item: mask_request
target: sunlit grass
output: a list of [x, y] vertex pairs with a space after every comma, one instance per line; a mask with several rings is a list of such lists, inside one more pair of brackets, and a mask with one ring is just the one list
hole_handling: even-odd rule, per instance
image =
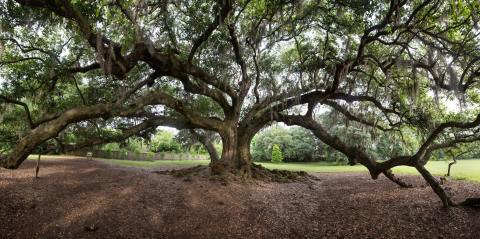
[[[265, 167], [288, 170], [301, 170], [309, 172], [367, 172], [366, 168], [362, 166], [335, 165], [321, 162], [323, 163], [284, 163], [280, 164], [266, 163], [262, 163]], [[451, 173], [451, 177], [457, 179], [475, 181], [480, 182], [480, 160], [458, 160], [458, 163], [452, 166]], [[431, 173], [435, 175], [446, 175], [448, 168], [449, 161], [430, 161], [426, 166]], [[393, 169], [394, 172], [398, 174], [419, 175], [415, 168], [405, 166], [401, 166]]]
[[[256, 162], [267, 168], [272, 169], [276, 169], [296, 171], [317, 172], [330, 172], [334, 173], [351, 172], [367, 172], [366, 168], [360, 165], [351, 166], [347, 165], [339, 165], [334, 163], [324, 162], [302, 163], [284, 163]], [[148, 168], [159, 168], [163, 166], [185, 166], [208, 165], [209, 161], [207, 160], [173, 160], [151, 161], [131, 161], [123, 160], [101, 159], [100, 160], [112, 165]], [[457, 164], [453, 165], [451, 174], [452, 178], [476, 181], [480, 182], [480, 160], [459, 160]], [[444, 175], [447, 171], [449, 162], [445, 161], [432, 161], [427, 164], [427, 169], [429, 169], [432, 174], [439, 175]], [[415, 168], [404, 166], [394, 168], [394, 172], [400, 174], [419, 175]]]
[[[282, 163], [256, 162], [267, 168], [272, 169], [277, 169], [295, 171], [318, 172], [330, 172], [334, 173], [351, 172], [367, 172], [366, 168], [360, 165], [351, 166], [347, 165], [340, 165], [335, 163], [325, 162], [299, 163]], [[210, 161], [208, 160], [170, 160], [148, 161], [132, 161], [126, 160], [104, 159], [95, 158], [95, 159], [114, 166], [121, 166], [143, 168], [151, 169], [165, 167], [174, 167], [179, 166], [190, 167], [200, 165], [208, 165]], [[451, 176], [456, 179], [475, 181], [480, 182], [480, 160], [459, 160], [457, 164], [453, 165], [451, 173]], [[445, 161], [430, 161], [426, 167], [433, 175], [445, 175], [447, 172], [449, 162]], [[398, 174], [414, 175], [418, 175], [418, 172], [412, 167], [401, 166], [394, 168], [394, 172]], [[43, 156], [47, 159], [64, 158], [73, 158], [70, 156]], [[36, 159], [36, 155], [31, 155], [28, 159]]]
[[[279, 164], [269, 163], [260, 163], [268, 168], [282, 169], [287, 170], [301, 170], [309, 172], [365, 172], [367, 171], [365, 167], [358, 165], [354, 166], [342, 165], [332, 165], [331, 163], [322, 162], [318, 163], [283, 163]], [[480, 160], [457, 160], [458, 163], [452, 166], [451, 172], [451, 176], [457, 179], [477, 181], [480, 182]], [[449, 161], [430, 161], [426, 167], [433, 175], [446, 175], [448, 168]], [[400, 174], [419, 175], [415, 168], [405, 166], [401, 166], [393, 169], [394, 172]]]
[[[456, 164], [452, 166], [451, 173], [451, 177], [457, 179], [475, 181], [480, 182], [480, 160], [458, 160]], [[437, 175], [446, 175], [448, 168], [448, 163], [450, 162], [444, 161], [432, 161], [427, 163], [426, 167], [432, 174]], [[394, 172], [404, 174], [410, 174], [419, 175], [414, 168], [403, 166], [394, 168]]]
[[[366, 171], [366, 169], [360, 165], [354, 166], [339, 165], [337, 164], [326, 162], [300, 163], [279, 163], [261, 162], [257, 162], [257, 164], [260, 164], [267, 168], [272, 169], [277, 169], [295, 171], [318, 172], [357, 172]], [[163, 166], [186, 166], [207, 165], [211, 162], [208, 160], [169, 160], [147, 161], [130, 161], [126, 160], [104, 159], [96, 159], [109, 164], [117, 166], [139, 167], [142, 168], [159, 168]]]
[[298, 163], [279, 163], [261, 162], [260, 164], [267, 168], [271, 169], [275, 169], [295, 171], [318, 172], [367, 172], [366, 168], [360, 165], [351, 166], [347, 165], [340, 165], [336, 163], [324, 162], [320, 162]]

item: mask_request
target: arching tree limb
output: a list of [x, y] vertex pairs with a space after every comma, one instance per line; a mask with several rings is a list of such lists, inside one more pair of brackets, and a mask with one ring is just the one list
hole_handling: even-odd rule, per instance
[[213, 143], [211, 138], [206, 135], [199, 133], [194, 129], [190, 129], [190, 133], [203, 145], [209, 154], [210, 157], [212, 161], [217, 161], [221, 158], [218, 155], [218, 153]]
[[429, 184], [433, 190], [439, 197], [441, 200], [444, 207], [454, 206], [457, 205], [453, 202], [439, 183], [423, 165], [418, 165], [416, 168], [417, 170], [422, 176]]

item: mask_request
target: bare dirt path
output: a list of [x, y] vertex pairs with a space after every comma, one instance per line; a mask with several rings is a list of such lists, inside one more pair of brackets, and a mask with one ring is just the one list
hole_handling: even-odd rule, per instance
[[[385, 179], [372, 180], [365, 174], [316, 174], [319, 180], [312, 183], [231, 183], [226, 186], [199, 176], [190, 181], [168, 175], [157, 174], [147, 170], [113, 167], [100, 162], [75, 159], [43, 160], [39, 179], [33, 179], [35, 162], [27, 162], [17, 171], [0, 170], [0, 238], [413, 238], [477, 238], [480, 233], [480, 210], [457, 208], [443, 210], [439, 201], [430, 189], [417, 177], [408, 178], [420, 186], [413, 189], [401, 189]], [[453, 188], [457, 198], [480, 195], [480, 185], [463, 182], [449, 182], [449, 186]]]

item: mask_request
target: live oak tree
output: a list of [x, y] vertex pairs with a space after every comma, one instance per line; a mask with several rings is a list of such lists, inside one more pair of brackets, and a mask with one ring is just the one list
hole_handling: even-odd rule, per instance
[[[248, 176], [252, 174], [250, 142], [258, 131], [275, 121], [303, 127], [310, 130], [324, 143], [344, 154], [351, 164], [363, 164], [375, 180], [381, 173], [401, 186], [409, 186], [391, 174], [391, 168], [402, 165], [415, 167], [432, 187], [445, 206], [454, 205], [437, 181], [424, 167], [434, 151], [479, 140], [480, 120], [478, 82], [480, 76], [479, 1], [407, 0], [374, 1], [310, 0], [187, 0], [183, 1], [113, 0], [84, 1], [72, 0], [1, 0], [1, 98], [4, 120], [1, 129], [7, 155], [0, 163], [5, 168], [17, 168], [36, 147], [47, 140], [56, 140], [60, 145], [67, 134], [97, 133], [76, 142], [74, 148], [114, 141], [140, 134], [162, 125], [184, 129], [213, 131], [220, 135], [223, 147], [220, 157], [210, 163], [213, 174], [233, 173]], [[403, 134], [415, 135], [418, 142], [415, 149], [380, 160], [369, 154], [362, 142], [334, 134], [317, 117], [317, 110], [327, 107], [337, 113], [336, 125], [358, 124], [374, 137], [386, 133], [401, 142]], [[462, 109], [452, 110], [447, 107], [458, 100]], [[113, 134], [103, 134], [104, 128], [117, 129]]]

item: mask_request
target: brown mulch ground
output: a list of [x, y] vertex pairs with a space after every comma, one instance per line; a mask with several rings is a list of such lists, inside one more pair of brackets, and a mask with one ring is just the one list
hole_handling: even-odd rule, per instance
[[[188, 180], [145, 170], [113, 167], [101, 162], [72, 159], [64, 160], [43, 160], [39, 179], [33, 179], [34, 162], [26, 162], [16, 171], [0, 170], [0, 238], [408, 238], [480, 238], [480, 210], [460, 208], [443, 209], [434, 193], [417, 177], [407, 178], [418, 185], [413, 189], [401, 189], [384, 178], [372, 181], [365, 173], [317, 174], [319, 181], [287, 183], [270, 183], [262, 182], [250, 183], [232, 182], [227, 185], [198, 176]], [[448, 184], [456, 194], [455, 199], [480, 195], [480, 185], [451, 180]]]

